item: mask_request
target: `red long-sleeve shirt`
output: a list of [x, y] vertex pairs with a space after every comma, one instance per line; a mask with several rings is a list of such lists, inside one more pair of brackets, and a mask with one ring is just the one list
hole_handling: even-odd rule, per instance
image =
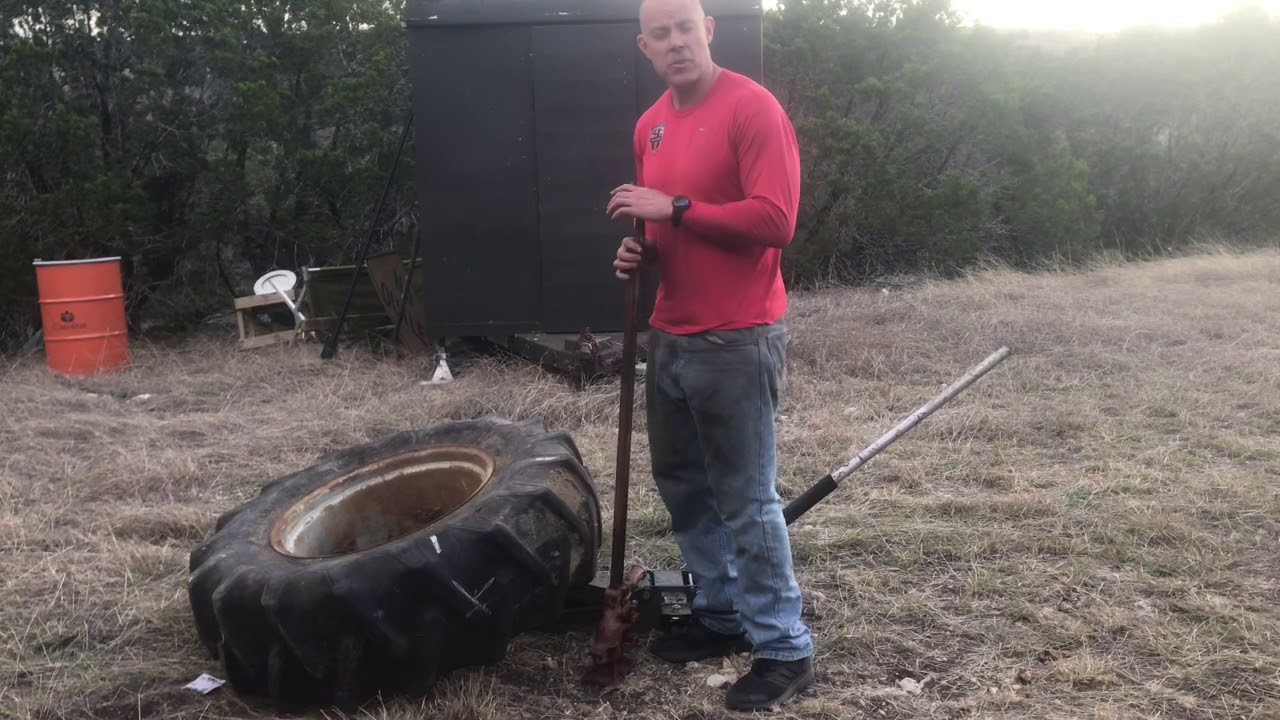
[[686, 195], [693, 201], [677, 229], [667, 222], [646, 222], [646, 235], [655, 241], [660, 281], [651, 326], [676, 334], [740, 328], [775, 322], [785, 314], [788, 303], [780, 269], [781, 253], [790, 243], [795, 230], [800, 188], [800, 163], [795, 129], [770, 91], [748, 77], [724, 69], [705, 98], [690, 109], [676, 110], [669, 90], [640, 117], [634, 133], [638, 184], [673, 196]]

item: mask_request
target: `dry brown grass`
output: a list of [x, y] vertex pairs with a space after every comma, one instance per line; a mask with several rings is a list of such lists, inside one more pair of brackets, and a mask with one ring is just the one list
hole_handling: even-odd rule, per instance
[[[1280, 718], [1280, 253], [1213, 254], [1075, 273], [1024, 275], [998, 270], [888, 293], [867, 288], [796, 295], [782, 447], [784, 494], [794, 496], [1003, 343], [1015, 349], [1013, 358], [870, 464], [792, 529], [799, 572], [815, 615], [818, 685], [777, 717]], [[204, 698], [179, 689], [201, 672], [219, 672], [198, 649], [185, 598], [186, 556], [220, 513], [255, 494], [260, 483], [313, 462], [320, 454], [409, 426], [478, 415], [539, 416], [571, 433], [587, 454], [608, 511], [612, 492], [616, 385], [576, 391], [529, 366], [482, 359], [453, 367], [460, 379], [446, 387], [421, 387], [430, 365], [347, 351], [325, 364], [316, 345], [240, 353], [226, 336], [166, 346], [135, 345], [138, 366], [125, 376], [74, 383], [55, 381], [33, 357], [0, 369], [0, 598], [0, 716], [19, 718], [256, 718], [270, 716], [224, 690]], [[704, 682], [719, 666], [671, 668], [637, 651], [638, 667], [624, 688], [596, 697], [575, 685], [589, 639], [584, 635], [518, 637], [507, 661], [452, 675], [431, 699], [370, 704], [359, 718], [722, 718], [721, 693]], [[631, 550], [636, 558], [659, 568], [679, 561], [648, 477], [641, 411], [635, 444]], [[918, 697], [902, 693], [896, 681], [909, 675], [925, 685]]]

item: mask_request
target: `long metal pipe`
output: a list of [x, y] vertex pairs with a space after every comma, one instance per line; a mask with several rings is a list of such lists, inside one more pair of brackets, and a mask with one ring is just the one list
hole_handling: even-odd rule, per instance
[[[620, 588], [624, 578], [630, 460], [631, 456], [632, 422], [636, 368], [637, 323], [639, 286], [639, 268], [631, 272], [626, 282], [626, 308], [621, 375], [619, 418], [615, 480], [612, 556], [610, 570], [610, 588]], [[637, 238], [643, 238], [645, 227], [643, 221], [635, 220]]]
[[846, 464], [821, 479], [784, 508], [784, 517], [789, 525], [834, 491], [846, 478], [891, 444], [903, 436], [923, 420], [970, 386], [1011, 354], [1009, 347], [1001, 347], [934, 398], [920, 407], [862, 451]]

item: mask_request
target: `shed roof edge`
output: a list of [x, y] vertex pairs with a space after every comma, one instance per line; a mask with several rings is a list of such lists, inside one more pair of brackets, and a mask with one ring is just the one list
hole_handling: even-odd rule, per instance
[[[514, 24], [588, 23], [637, 21], [640, 0], [406, 0], [404, 22], [407, 27], [420, 27], [462, 25]], [[708, 15], [724, 17], [757, 17], [763, 14], [762, 0], [701, 0]]]

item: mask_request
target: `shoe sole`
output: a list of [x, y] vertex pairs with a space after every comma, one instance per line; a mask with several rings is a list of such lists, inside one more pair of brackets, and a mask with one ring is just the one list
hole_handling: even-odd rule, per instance
[[811, 668], [800, 680], [789, 688], [780, 697], [758, 704], [747, 703], [735, 704], [726, 701], [726, 705], [729, 709], [739, 711], [751, 711], [770, 710], [778, 707], [788, 702], [797, 695], [810, 687], [813, 683], [815, 678], [813, 670]]

